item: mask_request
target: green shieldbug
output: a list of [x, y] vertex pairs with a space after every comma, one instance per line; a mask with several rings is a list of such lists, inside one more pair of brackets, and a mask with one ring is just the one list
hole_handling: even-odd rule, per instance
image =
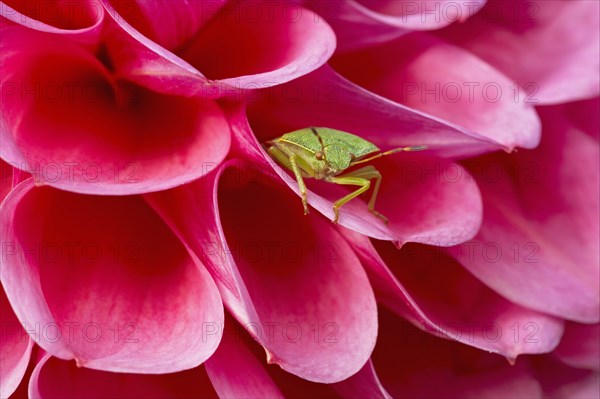
[[297, 181], [301, 195], [304, 209], [304, 214], [308, 214], [306, 187], [303, 178], [314, 178], [337, 184], [361, 186], [357, 190], [341, 198], [333, 204], [334, 218], [333, 222], [337, 223], [339, 216], [339, 208], [354, 198], [367, 191], [370, 187], [370, 179], [376, 179], [374, 190], [368, 203], [369, 211], [387, 223], [387, 219], [381, 214], [375, 210], [375, 203], [382, 179], [381, 173], [371, 164], [341, 175], [341, 173], [354, 166], [365, 163], [384, 156], [403, 151], [418, 151], [426, 149], [426, 146], [417, 146], [397, 148], [383, 152], [375, 145], [355, 135], [334, 129], [319, 127], [310, 127], [287, 133], [278, 138], [269, 141], [267, 150], [270, 156], [282, 166], [293, 172]]

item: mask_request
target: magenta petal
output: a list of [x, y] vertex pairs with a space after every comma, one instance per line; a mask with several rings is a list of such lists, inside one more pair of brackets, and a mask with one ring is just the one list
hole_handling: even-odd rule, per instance
[[[0, 398], [7, 398], [13, 393], [20, 383], [26, 371], [30, 359], [33, 343], [22, 327], [14, 313], [4, 291], [2, 285], [0, 285], [0, 365]], [[3, 246], [8, 244], [8, 242], [3, 242]]]
[[599, 397], [600, 391], [600, 373], [596, 370], [588, 370], [572, 368], [552, 359], [544, 358], [534, 363], [536, 370], [537, 378], [540, 382], [543, 388], [544, 394], [544, 398], [553, 399], [562, 399], [566, 398], [573, 399], [587, 399]]
[[542, 391], [526, 359], [518, 359], [515, 365], [511, 365], [503, 358], [494, 354], [490, 354], [459, 343], [441, 339], [422, 332], [386, 310], [380, 309], [380, 320], [382, 328], [372, 357], [375, 368], [383, 385], [394, 398], [411, 398], [415, 397], [443, 399], [458, 398], [509, 399], [519, 398], [526, 399], [542, 399]]
[[15, 169], [9, 164], [0, 159], [0, 204], [11, 190], [13, 186], [14, 173]]
[[[287, 371], [311, 381], [335, 383], [357, 372], [369, 358], [377, 332], [377, 320], [374, 296], [365, 272], [350, 247], [330, 223], [317, 215], [302, 216], [300, 201], [279, 182], [271, 181], [251, 164], [230, 160], [211, 178], [202, 179], [190, 186], [147, 196], [152, 204], [178, 231], [188, 245], [210, 265], [227, 307], [256, 340], [266, 348], [269, 362], [277, 364]], [[249, 172], [258, 172], [257, 180], [246, 177]], [[195, 211], [181, 214], [181, 206]]]
[[357, 134], [383, 148], [413, 145], [429, 145], [428, 153], [445, 157], [461, 157], [472, 156], [500, 149], [504, 144], [483, 136], [468, 129], [389, 100], [374, 94], [340, 76], [327, 65], [318, 70], [293, 82], [264, 91], [256, 92], [250, 102], [249, 117], [256, 135], [261, 141], [275, 137], [287, 132], [309, 126], [320, 126], [333, 128]]
[[276, 364], [267, 364], [264, 357], [265, 351], [248, 333], [245, 328], [231, 318], [226, 318], [222, 340], [217, 351], [205, 364], [208, 375], [221, 398], [278, 398], [282, 397], [293, 399], [318, 398], [328, 398], [335, 399], [339, 398], [333, 388], [335, 384], [314, 383], [298, 377], [285, 371]]
[[177, 371], [197, 366], [215, 352], [221, 333], [205, 335], [206, 325], [223, 322], [223, 310], [221, 300], [213, 281], [202, 265], [181, 243], [140, 197], [103, 197], [80, 195], [47, 188], [34, 188], [31, 179], [22, 183], [11, 192], [2, 205], [2, 236], [9, 244], [2, 248], [1, 279], [17, 316], [36, 343], [52, 355], [65, 359], [75, 359], [80, 366], [109, 371], [147, 373], [161, 373]]
[[167, 49], [175, 49], [194, 36], [201, 27], [216, 14], [221, 7], [225, 4], [227, 0], [212, 0], [208, 1], [200, 0], [178, 2], [167, 0], [139, 1], [118, 0], [110, 0], [111, 4], [119, 14], [121, 18], [125, 19], [144, 35]]
[[[335, 48], [335, 35], [325, 21], [312, 12], [297, 5], [270, 1], [246, 2], [229, 2], [217, 12], [212, 8], [221, 6], [221, 0], [213, 4], [196, 4], [194, 8], [214, 14], [184, 45], [166, 50], [138, 32], [132, 25], [144, 25], [144, 21], [134, 21], [130, 25], [109, 3], [105, 5], [122, 32], [114, 31], [112, 41], [117, 43], [111, 47], [117, 54], [117, 68], [120, 74], [147, 87], [157, 89], [156, 84], [164, 85], [164, 92], [212, 98], [230, 95], [239, 95], [238, 89], [255, 89], [269, 87], [293, 80], [318, 68], [328, 60]], [[123, 50], [119, 42], [125, 40], [130, 42], [127, 47], [136, 47], [132, 40], [140, 47], [134, 56]], [[158, 24], [157, 20], [140, 27], [143, 31], [153, 30], [150, 26]], [[129, 34], [129, 38], [118, 37], [124, 33]]]
[[[510, 150], [516, 147], [535, 148], [540, 141], [540, 123], [532, 105], [523, 100], [525, 94], [517, 89], [509, 79], [491, 66], [467, 51], [426, 34], [415, 33], [381, 46], [336, 57], [331, 61], [334, 68], [352, 81], [380, 95], [418, 110], [448, 121], [488, 138]], [[377, 73], [365, 73], [365, 71], [377, 71]]]
[[2, 159], [33, 174], [37, 183], [82, 193], [121, 195], [160, 190], [187, 182], [205, 174], [209, 165], [219, 164], [230, 148], [230, 131], [222, 111], [216, 103], [195, 98], [179, 97], [160, 94], [111, 76], [99, 59], [71, 41], [31, 32], [20, 28], [8, 28], [2, 32], [2, 46], [7, 55], [1, 69], [3, 92], [1, 136], [2, 134]]
[[579, 129], [587, 134], [598, 142], [600, 139], [600, 96], [592, 99], [562, 104], [560, 108], [567, 116], [570, 122], [574, 124]]
[[29, 387], [29, 397], [37, 399], [62, 399], [66, 398], [89, 399], [125, 398], [152, 399], [194, 397], [212, 399], [218, 398], [203, 368], [199, 367], [194, 369], [172, 374], [150, 375], [126, 373], [112, 373], [77, 367], [75, 362], [62, 360], [46, 354], [37, 365], [30, 380]]
[[307, 2], [308, 6], [327, 20], [334, 28], [338, 41], [338, 51], [346, 51], [378, 44], [388, 41], [415, 30], [425, 30], [438, 29], [458, 21], [462, 22], [482, 8], [487, 0], [477, 0], [466, 2], [458, 2], [450, 0], [422, 1], [418, 2], [393, 0], [335, 0], [331, 1], [313, 0]]
[[385, 389], [379, 380], [374, 368], [371, 360], [368, 361], [358, 373], [349, 378], [334, 385], [334, 389], [344, 398], [361, 398], [384, 399], [391, 399], [390, 394]]
[[558, 347], [553, 353], [553, 355], [569, 366], [581, 368], [586, 368], [600, 370], [600, 324], [588, 325], [579, 324], [570, 322], [566, 326], [565, 334]]
[[[232, 336], [227, 334], [233, 330], [227, 331], [228, 327], [224, 326], [224, 336], [216, 352], [204, 364], [208, 376], [215, 390], [221, 398], [283, 398], [283, 395], [266, 370], [267, 365], [260, 362], [243, 339], [237, 333]], [[225, 319], [236, 327], [241, 328], [233, 319]]]
[[[299, 211], [296, 197], [281, 186], [277, 188], [259, 184], [251, 184], [247, 187], [227, 190], [226, 182], [220, 184], [218, 196], [223, 233], [230, 250], [237, 251], [236, 266], [243, 279], [260, 320], [264, 323], [274, 323], [273, 336], [263, 337], [261, 342], [269, 351], [269, 362], [278, 364], [286, 370], [311, 381], [324, 382], [335, 382], [354, 374], [368, 359], [375, 340], [377, 325], [374, 296], [365, 273], [351, 249], [328, 221], [314, 215], [305, 218]], [[273, 256], [256, 256], [250, 251], [257, 242], [266, 249], [274, 243]], [[246, 204], [238, 202], [239, 197], [250, 199]], [[258, 231], [255, 226], [263, 226]], [[254, 320], [244, 320], [248, 324]]]
[[481, 230], [475, 240], [463, 246], [463, 255], [459, 260], [468, 270], [493, 289], [515, 303], [570, 320], [586, 323], [596, 323], [600, 318], [600, 255], [599, 251], [600, 233], [597, 221], [600, 214], [600, 201], [598, 195], [600, 188], [600, 154], [598, 141], [574, 126], [563, 113], [563, 107], [539, 107], [543, 122], [544, 134], [540, 147], [534, 151], [519, 153], [511, 156], [500, 154], [467, 161], [482, 190], [485, 214]]
[[345, 235], [361, 258], [368, 272], [380, 302], [412, 322], [416, 326], [437, 335], [513, 359], [522, 354], [546, 353], [552, 351], [558, 344], [563, 332], [563, 321], [513, 304], [489, 289], [464, 270], [458, 263], [437, 248], [420, 245], [408, 245], [399, 250], [388, 243], [376, 242], [374, 246], [364, 237], [346, 230]]
[[[479, 190], [469, 174], [459, 165], [440, 159], [425, 158], [420, 154], [403, 154], [372, 163], [381, 172], [383, 177], [375, 208], [389, 219], [387, 226], [367, 210], [366, 199], [356, 199], [345, 205], [340, 211], [339, 225], [378, 239], [392, 240], [398, 247], [408, 242], [417, 242], [440, 246], [450, 246], [467, 241], [475, 236], [481, 224], [482, 216], [482, 205]], [[313, 187], [309, 197], [309, 203], [331, 220], [333, 219], [332, 204], [351, 190], [326, 183], [307, 182], [307, 187]], [[296, 190], [297, 183], [289, 177], [284, 180], [292, 188]], [[313, 193], [320, 193], [321, 197]], [[389, 234], [390, 238], [382, 234]]]
[[485, 4], [487, 0], [477, 0], [466, 3], [455, 2], [452, 0], [426, 0], [419, 4], [406, 0], [355, 0], [355, 2], [363, 5], [371, 10], [384, 15], [398, 17], [398, 21], [403, 21], [414, 30], [428, 30], [437, 28], [458, 22], [463, 22], [468, 19], [471, 15], [479, 11]]
[[227, 3], [216, 16], [208, 22], [198, 35], [182, 52], [181, 56], [209, 78], [230, 86], [245, 89], [263, 88], [287, 82], [313, 71], [325, 63], [334, 52], [336, 41], [334, 33], [324, 20], [312, 12], [299, 6], [278, 1], [243, 1]]
[[478, 187], [469, 173], [459, 165], [442, 159], [425, 157], [425, 152], [417, 154], [408, 153], [386, 158], [374, 163], [383, 176], [380, 190], [377, 199], [376, 208], [389, 219], [388, 227], [396, 238], [396, 243], [417, 242], [440, 246], [449, 246], [466, 241], [475, 236], [481, 224], [482, 218], [482, 202]]
[[133, 17], [133, 25], [143, 24], [144, 17], [136, 17], [141, 12], [137, 6], [130, 2], [119, 2], [126, 11], [125, 17], [120, 15], [108, 0], [102, 0], [108, 15], [105, 32], [105, 49], [117, 76], [130, 82], [163, 94], [178, 95], [189, 97], [196, 96], [209, 99], [216, 98], [221, 95], [210, 81], [191, 65], [170, 51], [161, 46], [142, 34], [128, 22], [127, 16]]
[[600, 54], [600, 3], [596, 1], [495, 0], [489, 2], [482, 12], [461, 25], [454, 25], [445, 30], [439, 32], [441, 37], [452, 40], [488, 62], [513, 79], [528, 93], [527, 97], [535, 104], [555, 104], [593, 97], [600, 94], [600, 78], [598, 73]]
[[26, 0], [4, 0], [0, 12], [1, 16], [14, 23], [32, 29], [48, 33], [63, 35], [86, 45], [96, 45], [99, 41], [104, 19], [104, 9], [99, 0], [84, 0], [73, 2], [57, 0], [39, 2]]

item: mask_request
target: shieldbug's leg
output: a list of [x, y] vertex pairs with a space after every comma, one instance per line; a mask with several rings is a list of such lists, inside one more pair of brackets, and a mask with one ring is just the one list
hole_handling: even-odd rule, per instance
[[296, 178], [301, 196], [304, 210], [304, 215], [310, 214], [307, 203], [307, 190], [300, 170], [297, 164], [295, 155], [291, 155], [289, 159], [292, 170]]
[[[368, 208], [370, 212], [379, 218], [385, 223], [389, 223], [386, 217], [374, 209], [377, 196], [380, 187], [382, 176], [380, 172], [373, 166], [369, 165], [344, 175], [333, 178], [331, 181], [335, 182], [339, 184], [345, 184], [338, 181], [341, 179], [351, 178], [358, 179], [357, 182], [367, 181], [368, 182], [372, 179], [376, 179], [374, 190], [368, 203]], [[339, 204], [338, 208], [345, 203], [368, 190], [370, 184], [366, 184], [366, 188], [362, 187], [358, 190], [337, 201], [334, 206], [345, 199], [346, 199], [343, 203]], [[344, 183], [347, 184], [355, 184], [357, 183]], [[362, 185], [365, 183], [357, 184], [357, 185]]]
[[295, 155], [288, 155], [275, 146], [273, 146], [268, 149], [269, 154], [276, 158], [281, 164], [288, 168], [292, 170], [295, 176], [298, 185], [302, 200], [305, 216], [309, 213], [307, 202], [307, 190], [300, 170], [297, 164]]
[[385, 216], [375, 210], [375, 204], [381, 183], [382, 179], [382, 175], [376, 168], [370, 165], [357, 170], [346, 175], [349, 175], [359, 177], [370, 180], [372, 179], [376, 179], [374, 189], [370, 199], [368, 203], [368, 207], [369, 211], [382, 220], [387, 224], [388, 220]]
[[353, 192], [336, 201], [333, 205], [334, 216], [333, 223], [337, 223], [339, 218], [339, 208], [354, 198], [360, 195], [369, 189], [370, 185], [370, 181], [361, 177], [357, 177], [346, 175], [342, 176], [332, 177], [327, 180], [333, 183], [345, 185], [352, 185], [361, 186], [360, 188]]

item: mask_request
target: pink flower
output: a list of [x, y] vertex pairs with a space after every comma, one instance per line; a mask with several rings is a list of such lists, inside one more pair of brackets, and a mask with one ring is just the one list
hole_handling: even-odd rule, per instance
[[[598, 3], [582, 1], [301, 1], [151, 1], [91, 0], [73, 3], [8, 1], [0, 7], [2, 180], [1, 267], [0, 396], [31, 397], [507, 397], [592, 397], [599, 389], [599, 164]], [[386, 225], [369, 211], [361, 197], [343, 206], [336, 226], [331, 204], [347, 193], [349, 188], [307, 178], [310, 214], [304, 217], [296, 179], [266, 154], [263, 143], [284, 133], [310, 126], [324, 126], [358, 134], [383, 149], [424, 144], [429, 150], [386, 157], [371, 162], [384, 176], [376, 208], [390, 220]]]

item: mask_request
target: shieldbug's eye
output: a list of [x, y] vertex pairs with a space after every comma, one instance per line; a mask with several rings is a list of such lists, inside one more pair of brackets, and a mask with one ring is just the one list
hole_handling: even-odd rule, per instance
[[321, 151], [319, 151], [315, 153], [315, 156], [317, 160], [323, 160], [325, 156], [325, 154]]

